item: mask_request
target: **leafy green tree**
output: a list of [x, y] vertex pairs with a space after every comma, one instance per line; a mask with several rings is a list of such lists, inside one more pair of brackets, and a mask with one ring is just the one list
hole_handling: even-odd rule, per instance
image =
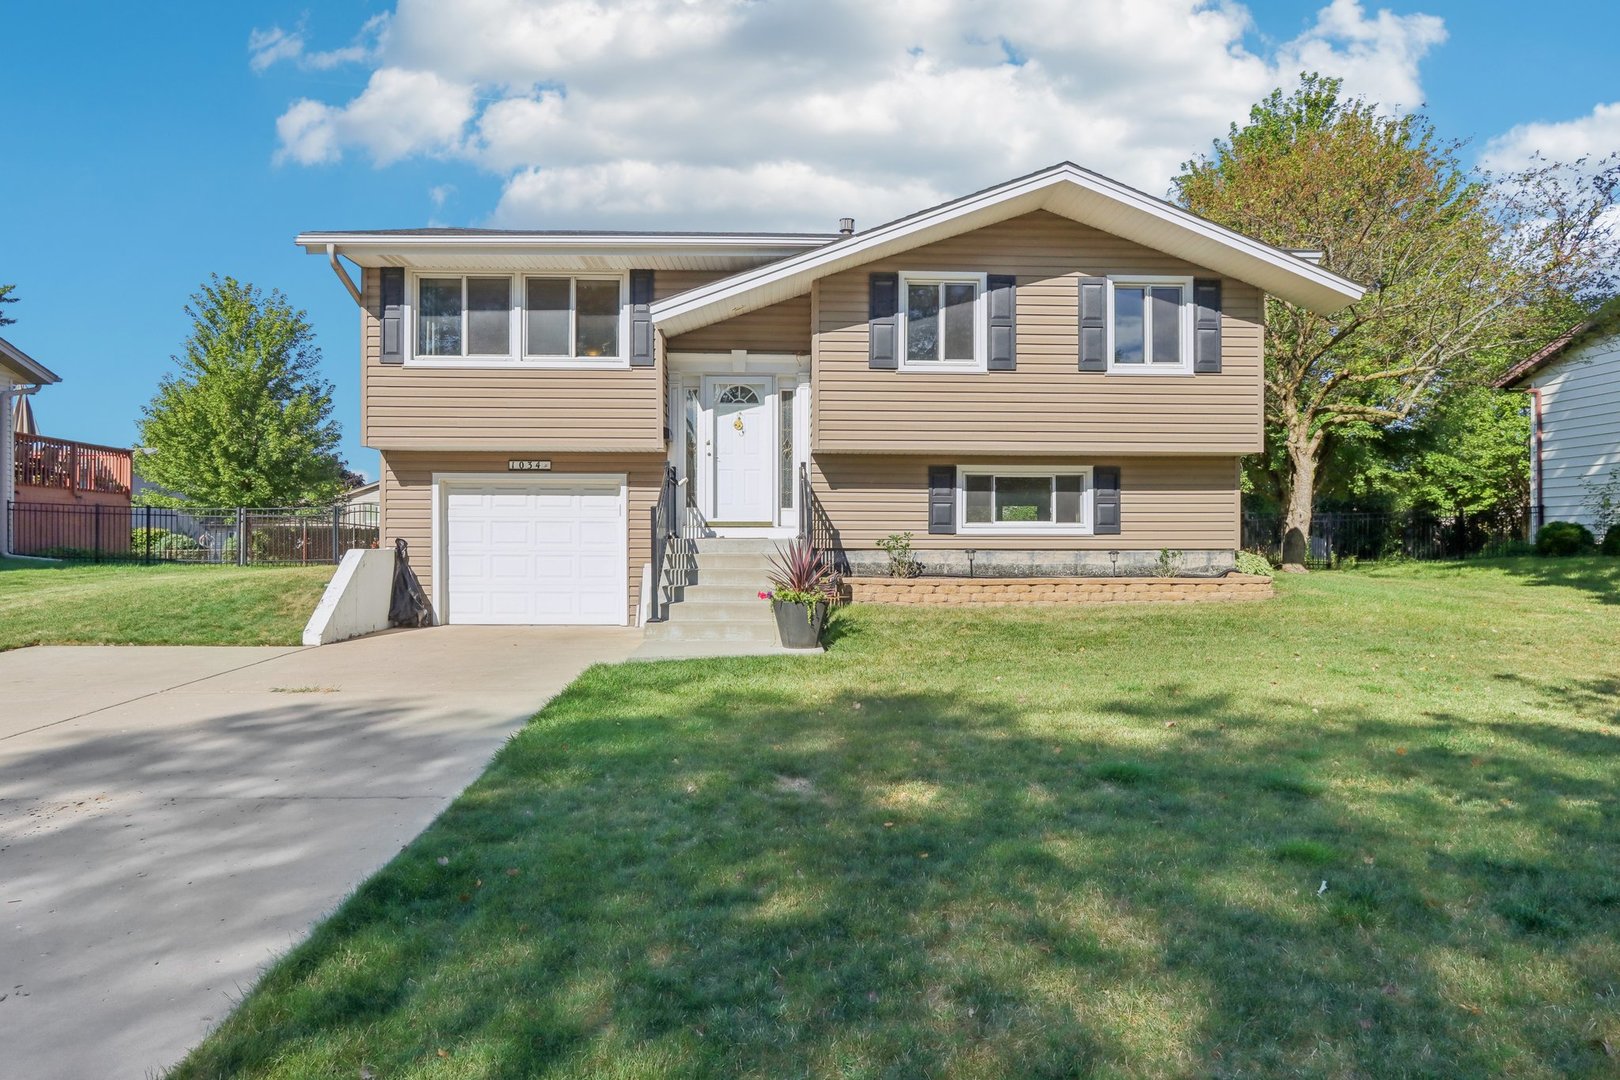
[[1266, 416], [1284, 514], [1284, 569], [1301, 570], [1324, 457], [1336, 442], [1403, 423], [1452, 389], [1483, 381], [1494, 358], [1536, 347], [1567, 327], [1576, 301], [1611, 290], [1616, 241], [1604, 218], [1620, 182], [1615, 159], [1564, 166], [1544, 163], [1500, 179], [1464, 167], [1459, 143], [1444, 141], [1422, 114], [1388, 115], [1363, 99], [1343, 99], [1339, 81], [1308, 74], [1294, 94], [1272, 93], [1206, 155], [1187, 162], [1173, 184], [1173, 197], [1196, 213], [1280, 247], [1321, 251], [1324, 267], [1369, 287], [1365, 299], [1330, 317], [1269, 298], [1266, 306]]
[[303, 311], [294, 309], [282, 293], [273, 289], [267, 296], [249, 284], [216, 275], [194, 295], [185, 310], [193, 324], [182, 355], [172, 358], [180, 371], [164, 377], [138, 425], [142, 448], [137, 468], [144, 478], [196, 504], [212, 506], [272, 506], [320, 503], [334, 499], [342, 489], [343, 462], [337, 453], [340, 429], [332, 419], [332, 386], [317, 374], [322, 357]]
[[[15, 303], [18, 298], [12, 294], [15, 288], [13, 284], [0, 284], [0, 305]], [[15, 323], [15, 319], [6, 315], [2, 307], [0, 307], [0, 326], [9, 325]]]
[[1428, 511], [1465, 523], [1470, 519], [1490, 517], [1501, 521], [1522, 521], [1529, 505], [1529, 421], [1522, 398], [1475, 385], [1438, 397], [1434, 406], [1410, 428], [1390, 433], [1388, 459], [1372, 482], [1395, 493], [1400, 507]]

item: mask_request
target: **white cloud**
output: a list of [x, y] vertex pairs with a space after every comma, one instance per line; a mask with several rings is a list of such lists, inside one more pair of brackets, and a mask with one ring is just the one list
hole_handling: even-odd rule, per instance
[[1278, 62], [1283, 71], [1319, 71], [1343, 77], [1348, 88], [1391, 111], [1417, 108], [1424, 103], [1418, 76], [1419, 64], [1430, 49], [1443, 43], [1448, 36], [1442, 19], [1426, 14], [1398, 15], [1382, 9], [1369, 19], [1359, 0], [1334, 0], [1318, 13], [1316, 24], [1305, 34], [1281, 47]]
[[455, 186], [450, 184], [440, 184], [430, 188], [428, 192], [429, 198], [436, 210], [441, 209], [456, 190]]
[[[721, 226], [822, 229], [845, 213], [869, 222], [1066, 158], [1160, 193], [1177, 167], [1275, 86], [1291, 86], [1302, 69], [1343, 76], [1348, 90], [1388, 103], [1421, 101], [1419, 63], [1446, 34], [1437, 17], [1367, 12], [1357, 0], [1331, 0], [1304, 34], [1263, 54], [1244, 45], [1254, 29], [1248, 10], [1232, 0], [1024, 0], [1014, 9], [967, 0], [824, 0], [816, 4], [736, 0], [464, 0], [453, 6], [426, 0], [403, 0], [376, 36], [376, 70], [363, 93], [343, 105], [300, 99], [278, 120], [279, 159], [316, 165], [360, 148], [381, 165], [416, 154], [462, 158], [507, 180], [492, 220], [505, 225]], [[259, 48], [281, 59], [290, 46], [265, 37]]]
[[366, 21], [349, 45], [332, 50], [311, 52], [307, 50], [307, 32], [302, 21], [292, 32], [276, 26], [267, 30], [255, 29], [249, 35], [250, 68], [257, 74], [278, 63], [289, 60], [304, 70], [327, 70], [346, 64], [361, 63], [375, 56], [388, 27], [389, 17], [386, 13], [374, 16]]
[[250, 68], [256, 73], [260, 73], [278, 62], [295, 59], [303, 53], [304, 41], [301, 33], [284, 31], [280, 26], [265, 30], [254, 29], [250, 34], [248, 46], [250, 57]]
[[[609, 220], [619, 222], [666, 222], [688, 227], [737, 228], [739, 222], [764, 225], [783, 219], [783, 208], [806, 205], [870, 214], [869, 225], [942, 201], [950, 195], [918, 179], [875, 190], [862, 182], [793, 161], [759, 163], [741, 167], [658, 163], [628, 160], [598, 164], [522, 170], [509, 180], [491, 223], [497, 226], [522, 227], [549, 220]], [[824, 215], [796, 223], [817, 231], [831, 231], [834, 218]]]
[[1537, 154], [1546, 160], [1571, 163], [1583, 158], [1600, 159], [1620, 149], [1620, 102], [1596, 105], [1591, 114], [1562, 122], [1536, 122], [1517, 126], [1487, 142], [1482, 157], [1482, 164], [1493, 171], [1508, 172], [1528, 166]]
[[464, 129], [474, 115], [474, 88], [445, 80], [432, 72], [385, 68], [374, 72], [363, 92], [346, 106], [335, 107], [307, 99], [296, 102], [276, 122], [281, 145], [277, 160], [309, 165], [338, 161], [346, 145], [364, 148], [377, 165], [386, 165], [412, 154], [445, 155], [460, 151]]

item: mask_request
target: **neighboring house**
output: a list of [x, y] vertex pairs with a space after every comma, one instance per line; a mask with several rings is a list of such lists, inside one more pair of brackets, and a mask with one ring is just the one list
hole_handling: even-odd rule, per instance
[[[641, 610], [644, 568], [662, 559], [656, 506], [670, 481], [685, 534], [780, 540], [811, 531], [834, 559], [858, 571], [884, 565], [877, 541], [907, 531], [929, 572], [1064, 575], [1140, 571], [1170, 548], [1193, 570], [1221, 572], [1239, 544], [1239, 457], [1262, 449], [1263, 296], [1268, 293], [1325, 314], [1359, 299], [1363, 290], [1299, 254], [1275, 249], [1067, 162], [857, 234], [847, 218], [839, 234], [517, 232], [451, 229], [310, 233], [297, 238], [309, 253], [326, 256], [363, 309], [362, 441], [381, 452], [382, 542], [405, 538], [440, 622], [627, 623]], [[362, 268], [362, 284], [351, 281], [340, 256]]]
[[1574, 521], [1595, 529], [1596, 523], [1590, 501], [1593, 488], [1620, 473], [1620, 329], [1587, 320], [1509, 370], [1494, 386], [1528, 392], [1531, 400], [1531, 494], [1533, 530], [1551, 521]]
[[380, 483], [376, 481], [357, 486], [343, 493], [341, 500], [347, 508], [366, 507], [375, 507], [379, 505], [380, 499], [379, 491]]
[[0, 555], [12, 554], [11, 520], [13, 515], [9, 510], [17, 498], [16, 422], [19, 415], [31, 415], [25, 404], [27, 397], [43, 386], [59, 382], [61, 378], [5, 339], [0, 337], [0, 512], [0, 545]]

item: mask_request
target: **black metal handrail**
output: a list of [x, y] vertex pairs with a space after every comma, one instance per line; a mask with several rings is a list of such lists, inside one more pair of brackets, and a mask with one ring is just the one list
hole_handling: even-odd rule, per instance
[[655, 621], [663, 617], [662, 595], [665, 563], [678, 527], [680, 516], [678, 475], [675, 466], [666, 464], [660, 494], [652, 509], [652, 556], [650, 588], [654, 591], [648, 605], [649, 617]]
[[800, 463], [798, 471], [797, 505], [798, 509], [798, 538], [809, 542], [825, 564], [839, 574], [848, 573], [848, 565], [838, 540], [838, 535], [814, 491], [811, 481], [807, 463]]

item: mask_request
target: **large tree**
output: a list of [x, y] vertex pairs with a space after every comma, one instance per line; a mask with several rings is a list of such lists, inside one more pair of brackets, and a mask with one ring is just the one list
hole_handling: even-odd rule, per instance
[[185, 310], [193, 325], [181, 355], [172, 358], [179, 372], [164, 377], [139, 423], [141, 447], [138, 469], [143, 477], [197, 505], [254, 507], [313, 504], [332, 500], [342, 489], [343, 462], [336, 452], [341, 432], [332, 418], [332, 386], [318, 375], [321, 355], [303, 311], [294, 309], [279, 290], [265, 295], [252, 285], [216, 275], [192, 297]]
[[1319, 251], [1324, 267], [1369, 287], [1363, 300], [1329, 317], [1270, 298], [1266, 304], [1266, 419], [1280, 472], [1285, 568], [1302, 570], [1322, 458], [1337, 434], [1401, 424], [1444, 392], [1479, 383], [1501, 356], [1533, 348], [1568, 326], [1581, 301], [1611, 289], [1616, 245], [1603, 213], [1612, 207], [1620, 172], [1614, 161], [1535, 165], [1511, 176], [1493, 177], [1463, 165], [1461, 143], [1444, 141], [1422, 114], [1390, 115], [1360, 98], [1345, 99], [1338, 80], [1307, 74], [1297, 92], [1271, 94], [1207, 154], [1186, 163], [1173, 184], [1173, 197], [1196, 213], [1280, 247]]
[[[15, 288], [13, 284], [0, 284], [0, 305], [15, 303], [18, 298], [12, 294]], [[0, 327], [14, 323], [15, 319], [6, 315], [3, 306], [0, 306]]]

